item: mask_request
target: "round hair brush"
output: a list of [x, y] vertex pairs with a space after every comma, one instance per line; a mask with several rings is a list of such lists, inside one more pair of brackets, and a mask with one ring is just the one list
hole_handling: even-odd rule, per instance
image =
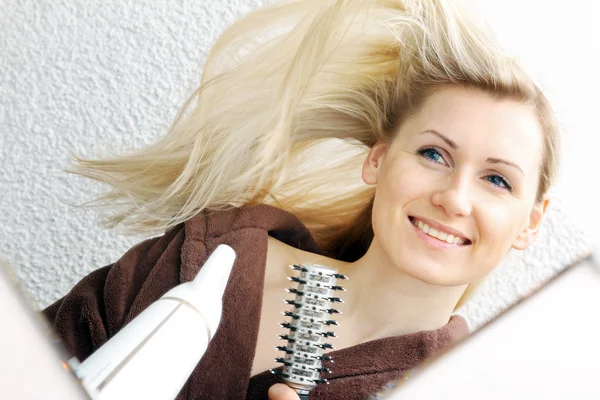
[[296, 285], [286, 291], [295, 295], [294, 300], [285, 300], [292, 308], [282, 313], [290, 319], [280, 325], [289, 331], [279, 336], [288, 344], [275, 347], [285, 354], [274, 360], [283, 364], [283, 369], [271, 370], [272, 373], [282, 377], [286, 384], [295, 390], [303, 400], [308, 399], [309, 392], [318, 384], [327, 384], [327, 379], [321, 376], [331, 371], [323, 365], [323, 361], [333, 362], [329, 356], [324, 355], [326, 350], [333, 350], [327, 339], [336, 335], [330, 329], [338, 323], [333, 319], [333, 314], [341, 313], [332, 307], [334, 303], [343, 301], [334, 292], [346, 290], [336, 284], [337, 279], [347, 279], [345, 275], [338, 274], [335, 269], [317, 264], [302, 264], [289, 266], [295, 271], [299, 272], [298, 276], [293, 276], [289, 279]]

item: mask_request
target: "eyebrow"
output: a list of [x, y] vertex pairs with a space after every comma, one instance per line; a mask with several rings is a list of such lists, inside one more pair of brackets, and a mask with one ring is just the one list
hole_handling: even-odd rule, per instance
[[[460, 147], [453, 141], [444, 135], [434, 130], [426, 130], [422, 132], [422, 134], [429, 133], [439, 137], [445, 142], [453, 149], [456, 150]], [[486, 162], [495, 164], [496, 163], [500, 163], [511, 166], [517, 169], [524, 175], [523, 170], [516, 164], [512, 162], [503, 159], [495, 158], [487, 158]]]
[[458, 149], [459, 147], [455, 142], [448, 138], [444, 135], [434, 130], [426, 130], [421, 133], [423, 134], [428, 133], [433, 134], [437, 136], [443, 140], [453, 149]]
[[508, 165], [513, 167], [517, 169], [521, 172], [521, 174], [525, 175], [523, 171], [519, 166], [512, 162], [506, 160], [495, 158], [488, 158], [486, 161], [486, 162], [491, 163], [500, 163]]

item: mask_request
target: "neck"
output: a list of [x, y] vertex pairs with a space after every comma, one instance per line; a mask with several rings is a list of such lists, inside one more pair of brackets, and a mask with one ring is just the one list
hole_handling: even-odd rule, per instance
[[439, 329], [447, 324], [456, 305], [468, 285], [450, 287], [433, 285], [408, 275], [398, 266], [391, 264], [376, 247], [375, 239], [366, 255], [356, 262], [344, 265], [341, 272], [348, 275], [350, 279], [341, 284], [348, 290], [343, 294], [345, 303], [342, 308], [344, 324], [352, 329], [355, 334], [355, 341], [362, 342], [392, 336]]

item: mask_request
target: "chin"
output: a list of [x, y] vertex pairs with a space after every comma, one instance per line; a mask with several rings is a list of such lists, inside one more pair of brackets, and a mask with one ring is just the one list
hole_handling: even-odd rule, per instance
[[446, 263], [442, 264], [431, 260], [420, 260], [416, 257], [409, 260], [400, 260], [395, 264], [401, 268], [402, 272], [418, 280], [431, 285], [442, 286], [458, 286], [466, 284], [464, 277], [461, 277], [451, 273], [452, 267]]

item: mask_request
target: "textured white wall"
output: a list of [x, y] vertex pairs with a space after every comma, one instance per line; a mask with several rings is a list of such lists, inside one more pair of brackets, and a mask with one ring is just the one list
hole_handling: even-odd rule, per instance
[[[96, 228], [95, 213], [69, 206], [83, 202], [99, 191], [99, 186], [63, 173], [71, 152], [91, 155], [102, 149], [126, 149], [150, 142], [165, 132], [177, 109], [199, 81], [202, 63], [210, 47], [224, 28], [241, 15], [267, 1], [257, 0], [212, 0], [180, 1], [150, 0], [131, 2], [111, 0], [64, 0], [49, 2], [10, 0], [0, 9], [0, 213], [0, 249], [15, 268], [25, 287], [44, 306], [61, 296], [80, 278], [94, 269], [114, 261], [141, 238], [124, 237]], [[586, 236], [581, 226], [596, 234], [590, 217], [594, 210], [591, 192], [594, 181], [584, 160], [593, 159], [596, 152], [589, 142], [591, 132], [599, 129], [592, 122], [598, 103], [589, 93], [600, 88], [597, 74], [598, 65], [590, 53], [594, 24], [600, 15], [592, 13], [590, 2], [583, 0], [569, 2], [568, 10], [548, 1], [486, 0], [480, 4], [503, 40], [530, 65], [555, 102], [565, 129], [568, 154], [557, 194], [562, 200], [551, 207], [545, 231], [537, 244], [527, 251], [512, 255], [492, 277], [479, 295], [462, 311], [476, 328], [526, 291], [589, 250], [592, 236]]]

